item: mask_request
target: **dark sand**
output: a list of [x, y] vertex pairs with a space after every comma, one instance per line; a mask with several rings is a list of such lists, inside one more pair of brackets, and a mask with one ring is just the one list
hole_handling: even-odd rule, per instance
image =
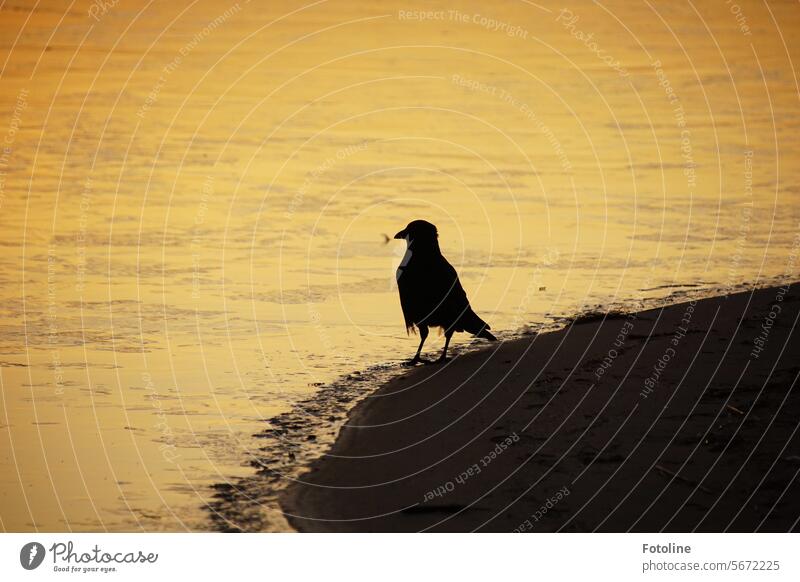
[[[742, 531], [784, 531], [800, 529], [800, 431], [800, 336], [796, 329], [800, 307], [800, 283], [672, 306], [631, 315], [576, 322], [561, 331], [494, 345], [491, 349], [458, 357], [444, 366], [422, 366], [388, 383], [355, 408], [331, 452], [282, 494], [281, 503], [292, 525], [300, 531]], [[668, 359], [650, 393], [643, 395], [660, 359]], [[761, 353], [752, 353], [757, 339], [764, 339]]]

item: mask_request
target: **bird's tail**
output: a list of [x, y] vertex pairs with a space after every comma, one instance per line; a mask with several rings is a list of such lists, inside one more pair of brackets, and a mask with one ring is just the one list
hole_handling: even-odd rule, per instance
[[477, 338], [478, 337], [489, 340], [490, 341], [497, 341], [497, 339], [493, 334], [488, 331], [488, 326], [484, 328], [477, 334], [475, 334]]
[[470, 309], [461, 320], [464, 330], [480, 338], [486, 339], [490, 341], [497, 341], [497, 338], [491, 333], [488, 331], [491, 329], [489, 325], [479, 317]]

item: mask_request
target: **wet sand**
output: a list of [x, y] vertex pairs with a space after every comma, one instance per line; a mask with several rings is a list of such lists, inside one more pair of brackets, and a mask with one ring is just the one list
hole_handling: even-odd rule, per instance
[[800, 307], [800, 283], [707, 299], [642, 312], [579, 319], [560, 331], [527, 337], [457, 357], [443, 366], [420, 366], [384, 385], [354, 409], [329, 454], [312, 465], [308, 473], [282, 493], [280, 501], [292, 526], [301, 531], [779, 531], [798, 530], [800, 515], [800, 394], [796, 386], [800, 369], [800, 343], [796, 329]]

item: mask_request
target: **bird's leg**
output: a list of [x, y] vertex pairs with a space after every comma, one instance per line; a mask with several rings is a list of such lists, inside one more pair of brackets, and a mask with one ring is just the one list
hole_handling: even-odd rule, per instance
[[409, 365], [414, 365], [420, 362], [426, 362], [426, 360], [423, 360], [420, 356], [423, 345], [428, 335], [429, 331], [427, 326], [418, 326], [420, 334], [421, 340], [418, 349], [414, 358], [407, 363]]
[[438, 362], [444, 362], [448, 361], [447, 352], [450, 340], [453, 334], [453, 331], [446, 331], [445, 336], [445, 343], [444, 348], [442, 354], [438, 360]]

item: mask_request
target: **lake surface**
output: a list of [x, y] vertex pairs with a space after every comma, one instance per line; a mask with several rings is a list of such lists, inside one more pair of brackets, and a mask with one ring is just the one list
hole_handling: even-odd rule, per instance
[[[744, 2], [450, 3], [283, 2], [49, 3], [5, 5], [1, 8], [0, 181], [0, 528], [7, 530], [208, 530], [231, 519], [216, 496], [228, 484], [257, 479], [251, 461], [274, 447], [278, 477], [263, 482], [259, 528], [288, 528], [268, 496], [329, 442], [352, 399], [364, 396], [416, 350], [416, 338], [406, 336], [393, 277], [405, 243], [387, 239], [415, 218], [438, 224], [443, 252], [458, 270], [475, 309], [502, 337], [546, 327], [573, 313], [616, 306], [628, 308], [798, 277], [800, 196], [797, 4]], [[287, 433], [265, 421], [293, 409], [303, 438], [286, 443]], [[443, 339], [432, 333], [429, 350], [440, 350]], [[474, 342], [462, 336], [453, 345], [464, 350]], [[358, 370], [322, 394], [320, 389]]]

